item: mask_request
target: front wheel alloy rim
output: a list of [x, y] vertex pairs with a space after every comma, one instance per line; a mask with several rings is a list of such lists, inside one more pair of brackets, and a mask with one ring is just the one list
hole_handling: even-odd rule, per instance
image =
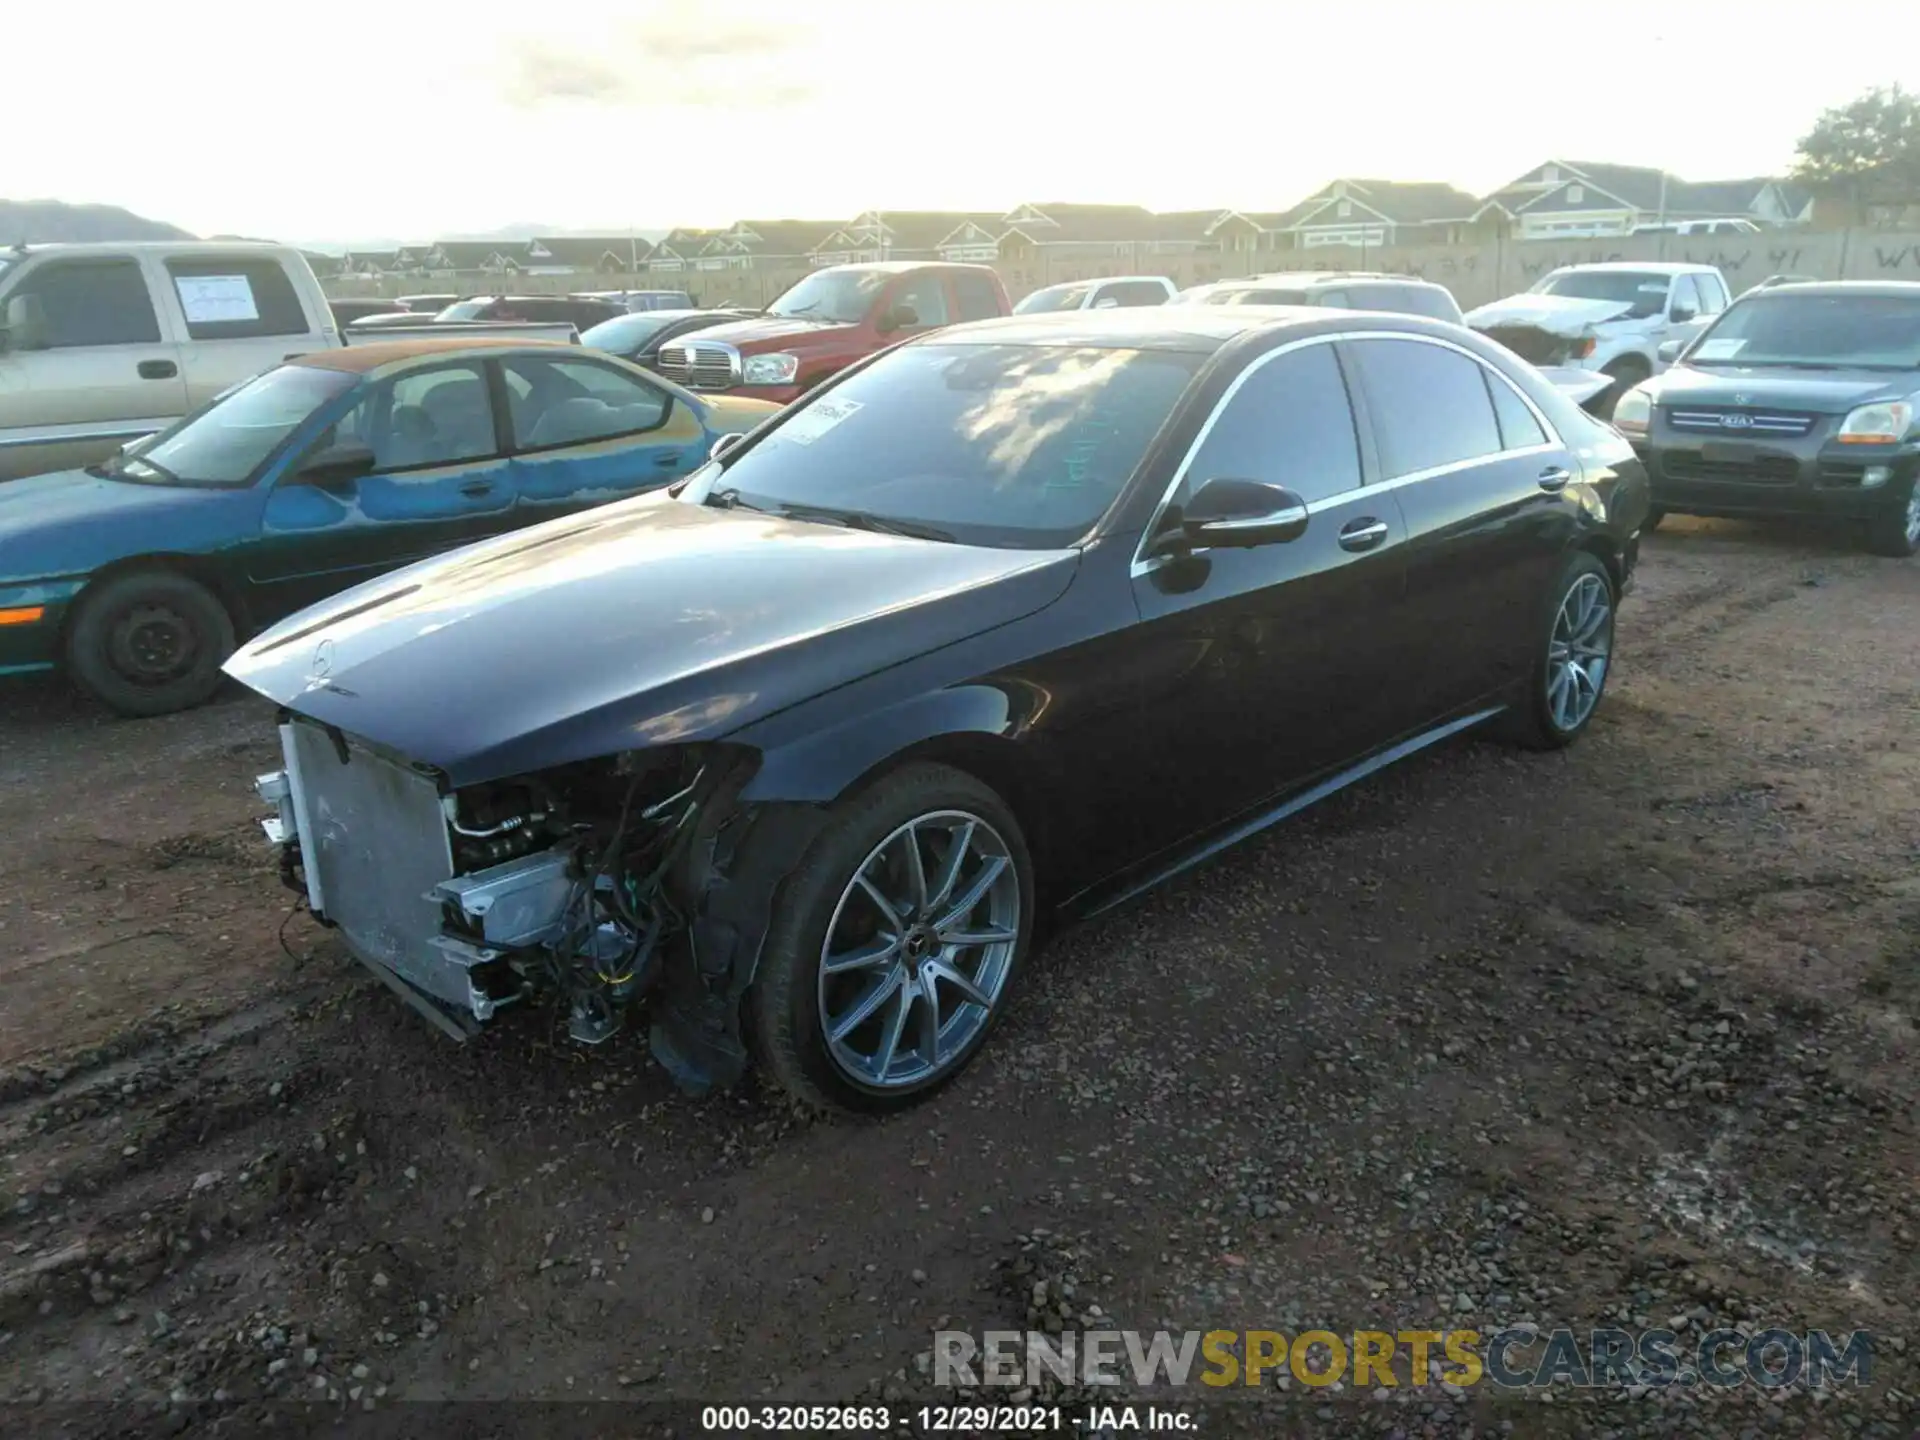
[[1905, 512], [1905, 538], [1910, 545], [1920, 544], [1920, 480], [1916, 480], [1914, 487], [1910, 493]]
[[1005, 840], [987, 821], [965, 811], [945, 810], [919, 816], [898, 827], [870, 851], [845, 887], [828, 925], [819, 960], [818, 1013], [829, 1053], [840, 1070], [862, 1085], [887, 1091], [922, 1084], [954, 1066], [988, 1024], [1006, 986], [1019, 937], [1023, 900], [1020, 881]]
[[1558, 611], [1549, 645], [1546, 702], [1553, 722], [1562, 733], [1576, 729], [1591, 715], [1603, 688], [1612, 637], [1612, 609], [1609, 589], [1600, 575], [1589, 573], [1582, 575], [1567, 592]]

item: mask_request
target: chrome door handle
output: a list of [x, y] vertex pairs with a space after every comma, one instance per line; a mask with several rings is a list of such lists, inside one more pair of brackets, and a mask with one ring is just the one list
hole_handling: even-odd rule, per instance
[[1571, 470], [1563, 467], [1551, 467], [1541, 472], [1537, 482], [1541, 489], [1550, 493], [1557, 492], [1565, 487], [1573, 478]]
[[1356, 552], [1368, 550], [1376, 546], [1387, 536], [1389, 528], [1386, 522], [1368, 517], [1349, 522], [1339, 533], [1338, 542], [1343, 549]]

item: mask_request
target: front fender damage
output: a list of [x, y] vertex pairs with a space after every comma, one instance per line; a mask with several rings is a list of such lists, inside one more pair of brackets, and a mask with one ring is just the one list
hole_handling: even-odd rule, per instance
[[740, 1027], [744, 998], [754, 979], [785, 881], [829, 820], [827, 809], [818, 804], [771, 800], [742, 803], [738, 797], [752, 777], [754, 767], [743, 764], [722, 781], [706, 808], [675, 884], [685, 902], [686, 928], [663, 971], [651, 1004], [650, 1049], [684, 1092], [700, 1097], [738, 1082], [749, 1056]]

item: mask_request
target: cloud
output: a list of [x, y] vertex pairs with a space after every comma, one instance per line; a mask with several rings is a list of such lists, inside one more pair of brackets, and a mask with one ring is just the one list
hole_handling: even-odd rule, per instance
[[507, 40], [501, 91], [508, 103], [523, 110], [564, 103], [619, 107], [724, 106], [733, 110], [784, 107], [804, 103], [816, 93], [810, 83], [796, 79], [798, 54], [812, 38], [807, 30], [787, 22], [719, 18], [687, 3], [660, 6], [650, 17], [568, 43], [525, 34]]

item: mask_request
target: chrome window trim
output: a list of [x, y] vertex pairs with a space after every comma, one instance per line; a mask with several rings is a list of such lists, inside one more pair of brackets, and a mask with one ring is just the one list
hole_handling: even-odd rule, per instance
[[167, 417], [144, 417], [110, 421], [94, 421], [0, 429], [0, 450], [22, 447], [68, 443], [133, 439], [156, 433], [176, 423], [181, 416]]
[[1427, 344], [1461, 354], [1510, 388], [1534, 416], [1548, 440], [1543, 444], [1499, 451], [1417, 471], [1307, 503], [1309, 516], [1348, 502], [1357, 495], [1386, 492], [1412, 483], [1440, 477], [1497, 458], [1524, 457], [1569, 447], [1540, 407], [1494, 365], [1465, 347], [1441, 337], [1406, 331], [1355, 330], [1307, 337], [1266, 351], [1243, 369], [1221, 396], [1187, 450], [1140, 536], [1129, 569], [1134, 578], [1154, 572], [1167, 557], [1143, 558], [1143, 553], [1221, 414], [1237, 395], [1246, 380], [1275, 358], [1316, 345], [1375, 339], [1398, 340]]
[[1291, 524], [1306, 520], [1311, 515], [1311, 508], [1306, 506], [1287, 508], [1256, 516], [1211, 521], [1207, 522], [1209, 529], [1227, 533], [1255, 530], [1274, 525]]

